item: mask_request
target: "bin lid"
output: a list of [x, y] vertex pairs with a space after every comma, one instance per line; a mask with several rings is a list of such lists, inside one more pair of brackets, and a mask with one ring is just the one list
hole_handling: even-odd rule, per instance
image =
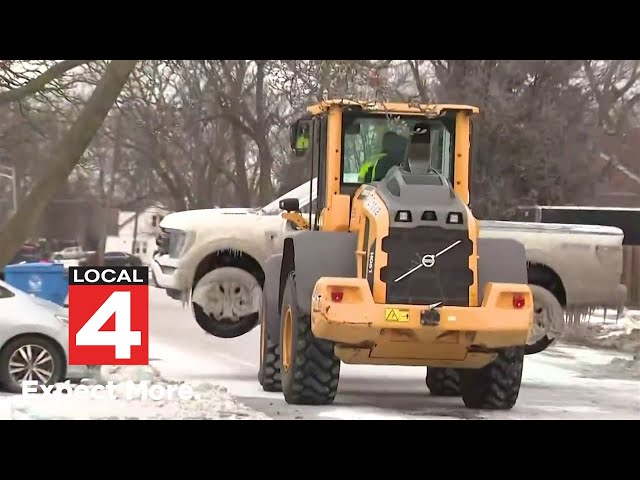
[[13, 271], [18, 272], [32, 272], [37, 273], [64, 272], [64, 267], [62, 264], [43, 262], [38, 262], [36, 263], [27, 263], [6, 265], [4, 270], [7, 272]]

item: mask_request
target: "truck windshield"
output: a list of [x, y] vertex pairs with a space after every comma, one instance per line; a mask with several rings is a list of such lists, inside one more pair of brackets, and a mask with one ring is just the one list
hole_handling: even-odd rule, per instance
[[453, 177], [453, 158], [455, 117], [447, 116], [436, 119], [428, 119], [424, 116], [403, 116], [380, 114], [345, 113], [343, 131], [342, 182], [346, 184], [358, 184], [381, 180], [390, 168], [396, 165], [413, 172], [435, 170], [441, 173], [452, 183]]

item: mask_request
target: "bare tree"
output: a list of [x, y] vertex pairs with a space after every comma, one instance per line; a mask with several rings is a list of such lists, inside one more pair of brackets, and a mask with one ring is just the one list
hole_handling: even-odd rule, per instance
[[[332, 60], [240, 60], [182, 61], [158, 60], [139, 62], [121, 94], [116, 110], [107, 118], [69, 182], [85, 182], [93, 195], [114, 208], [132, 208], [136, 205], [161, 204], [175, 210], [235, 205], [249, 206], [262, 204], [309, 179], [308, 161], [289, 156], [287, 125], [309, 105], [327, 96], [370, 100], [472, 103], [482, 108], [475, 125], [477, 143], [473, 158], [472, 203], [479, 216], [506, 217], [521, 203], [577, 202], [589, 198], [596, 176], [589, 165], [598, 147], [598, 132], [615, 127], [622, 138], [636, 115], [638, 70], [636, 61], [588, 61]], [[75, 118], [77, 108], [87, 101], [80, 84], [96, 85], [104, 73], [107, 63], [91, 61], [67, 70], [36, 93], [0, 108], [0, 155], [20, 160], [23, 190], [32, 188], [43, 165], [40, 160]], [[19, 62], [0, 63], [0, 87], [20, 88], [57, 65], [52, 62], [38, 62], [25, 73]]]
[[638, 89], [640, 78], [640, 60], [584, 60], [583, 65], [587, 85], [586, 90], [590, 97], [595, 103], [597, 111], [596, 121], [598, 126], [610, 134], [617, 134], [626, 129], [634, 108], [640, 101], [640, 93]]
[[584, 120], [588, 112], [588, 105], [578, 86], [574, 82], [581, 67], [580, 62], [552, 61], [504, 61], [492, 60], [474, 61], [452, 60], [434, 60], [432, 63], [437, 80], [435, 91], [439, 101], [455, 103], [470, 103], [480, 106], [481, 115], [474, 125], [476, 143], [473, 158], [473, 185], [471, 191], [474, 211], [482, 217], [510, 217], [515, 211], [515, 207], [524, 203], [553, 203], [578, 201], [591, 192], [589, 164], [593, 157], [593, 145], [587, 142], [589, 130]]
[[133, 60], [126, 61], [111, 61], [103, 77], [73, 125], [58, 144], [52, 153], [50, 162], [40, 178], [22, 202], [17, 212], [8, 222], [0, 234], [0, 244], [4, 246], [0, 254], [0, 266], [5, 266], [23, 242], [36, 227], [44, 210], [57, 191], [65, 182], [102, 124], [104, 119], [113, 105], [137, 62]]

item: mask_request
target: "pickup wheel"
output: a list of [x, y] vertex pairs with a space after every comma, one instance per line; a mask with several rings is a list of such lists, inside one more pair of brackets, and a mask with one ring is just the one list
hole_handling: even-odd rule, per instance
[[559, 325], [564, 325], [564, 309], [553, 293], [545, 288], [534, 284], [528, 284], [532, 291], [534, 304], [534, 318], [530, 337], [528, 342], [524, 349], [525, 356], [541, 352], [550, 346], [556, 340], [552, 333], [554, 324]]
[[278, 343], [271, 340], [266, 327], [266, 300], [263, 295], [262, 307], [260, 313], [260, 364], [258, 376], [258, 380], [264, 391], [271, 392], [282, 392], [281, 380], [280, 360], [280, 348]]
[[455, 369], [449, 368], [427, 367], [426, 384], [432, 396], [460, 396], [460, 377], [458, 371]]
[[295, 274], [291, 273], [287, 280], [282, 301], [281, 326], [281, 339], [280, 343], [282, 359], [281, 377], [283, 394], [287, 403], [299, 405], [327, 405], [333, 403], [338, 388], [340, 369], [340, 359], [334, 354], [334, 344], [327, 340], [316, 338], [311, 329], [311, 320], [309, 315], [301, 315], [297, 306], [297, 298], [295, 290]]
[[461, 396], [466, 407], [476, 409], [507, 410], [513, 408], [517, 400], [520, 390], [524, 359], [524, 347], [510, 347], [500, 351], [496, 359], [481, 369], [460, 369], [460, 380]]
[[221, 267], [207, 273], [195, 284], [192, 295], [192, 304], [195, 318], [199, 326], [208, 333], [219, 338], [233, 338], [241, 336], [247, 333], [257, 326], [259, 322], [259, 300], [262, 294], [262, 289], [257, 279], [250, 273], [244, 269], [233, 267]]

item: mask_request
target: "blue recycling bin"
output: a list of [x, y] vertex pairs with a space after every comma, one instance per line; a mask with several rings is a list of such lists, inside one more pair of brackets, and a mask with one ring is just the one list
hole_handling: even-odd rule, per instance
[[4, 270], [6, 283], [20, 290], [63, 306], [65, 302], [68, 292], [68, 278], [63, 264], [39, 262], [41, 263], [30, 263], [7, 265]]

